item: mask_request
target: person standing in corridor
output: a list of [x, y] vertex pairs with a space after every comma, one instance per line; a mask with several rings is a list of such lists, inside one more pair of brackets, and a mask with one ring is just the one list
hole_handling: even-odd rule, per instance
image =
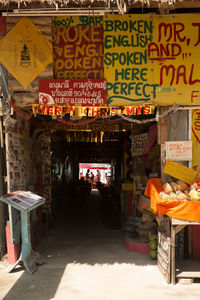
[[97, 170], [97, 175], [96, 176], [97, 182], [100, 182], [101, 178], [101, 174], [99, 170]]
[[86, 173], [86, 181], [88, 181], [90, 175], [89, 172], [90, 174], [90, 169], [88, 169]]

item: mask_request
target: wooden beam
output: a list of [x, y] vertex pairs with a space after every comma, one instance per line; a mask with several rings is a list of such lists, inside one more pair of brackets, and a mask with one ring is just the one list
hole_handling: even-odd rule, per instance
[[[132, 2], [131, 5], [128, 5], [128, 11], [132, 8], [139, 8], [143, 9], [144, 8], [149, 9], [147, 8], [153, 9], [151, 8], [159, 9], [160, 7], [161, 6], [167, 8], [171, 10], [182, 8], [191, 8], [189, 9], [196, 8], [200, 8], [200, 2], [199, 0], [195, 0], [191, 1], [191, 0], [176, 1], [175, 3], [171, 4], [166, 0], [156, 1], [149, 1], [149, 6], [148, 4], [144, 4], [144, 0], [139, 0], [136, 2]], [[106, 5], [104, 1], [91, 1], [87, 0], [89, 1], [80, 1], [75, 4], [71, 1], [68, 2], [67, 8], [77, 9], [82, 8], [87, 8], [90, 4], [90, 9], [92, 12], [92, 8], [105, 7], [106, 9]], [[20, 3], [20, 8], [23, 9], [36, 9], [48, 8], [52, 8], [52, 5], [53, 1], [46, 2], [42, 1], [28, 1], [24, 1]], [[2, 6], [3, 10], [8, 10], [17, 9], [18, 7], [18, 0], [11, 0], [8, 5], [4, 5], [2, 2]], [[116, 9], [116, 5], [112, 5], [110, 6]], [[12, 18], [17, 18], [15, 17], [9, 17]], [[25, 5], [24, 3], [26, 3], [26, 7]]]
[[186, 225], [179, 225], [177, 226], [176, 226], [175, 230], [175, 234], [176, 234], [182, 230]]

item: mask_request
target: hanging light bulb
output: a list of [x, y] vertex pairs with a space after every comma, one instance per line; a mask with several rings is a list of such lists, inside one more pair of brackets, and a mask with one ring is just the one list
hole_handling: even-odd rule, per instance
[[100, 134], [100, 138], [102, 144], [103, 142], [103, 140], [104, 132], [101, 131]]

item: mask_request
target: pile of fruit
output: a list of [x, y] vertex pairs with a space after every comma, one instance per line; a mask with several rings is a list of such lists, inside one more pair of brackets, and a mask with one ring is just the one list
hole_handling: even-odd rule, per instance
[[151, 259], [157, 259], [157, 235], [151, 235], [149, 239], [149, 243], [150, 253], [149, 255]]
[[190, 194], [189, 192], [190, 198], [190, 200], [195, 201], [199, 201], [200, 199], [200, 179], [198, 179], [198, 181], [197, 179], [191, 187]]
[[160, 195], [162, 199], [167, 200], [174, 200], [193, 201], [200, 201], [200, 179], [199, 179], [195, 181], [193, 185], [191, 185], [191, 186], [182, 181], [173, 182], [169, 183], [168, 182], [163, 185], [163, 188], [164, 192], [161, 192]]

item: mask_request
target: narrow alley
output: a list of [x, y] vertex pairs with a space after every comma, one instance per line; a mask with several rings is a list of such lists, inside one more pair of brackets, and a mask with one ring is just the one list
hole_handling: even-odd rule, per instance
[[97, 190], [93, 190], [90, 194], [90, 197], [84, 205], [80, 202], [65, 210], [56, 218], [54, 226], [50, 230], [48, 235], [41, 243], [38, 250], [46, 258], [46, 264], [39, 266], [38, 270], [32, 275], [28, 275], [20, 266], [13, 272], [9, 274], [6, 268], [1, 268], [0, 277], [0, 299], [5, 300], [9, 300], [18, 299], [23, 300], [27, 299], [32, 300], [65, 300], [98, 300], [103, 299], [110, 300], [135, 298], [133, 299], [167, 299], [172, 296], [175, 299], [199, 299], [199, 285], [194, 285], [186, 286], [178, 284], [176, 286], [168, 285], [163, 278], [156, 265], [156, 262], [152, 260], [146, 255], [129, 252], [126, 248], [123, 241], [123, 234], [122, 230], [116, 228], [112, 229], [106, 228], [99, 210], [101, 199]]

